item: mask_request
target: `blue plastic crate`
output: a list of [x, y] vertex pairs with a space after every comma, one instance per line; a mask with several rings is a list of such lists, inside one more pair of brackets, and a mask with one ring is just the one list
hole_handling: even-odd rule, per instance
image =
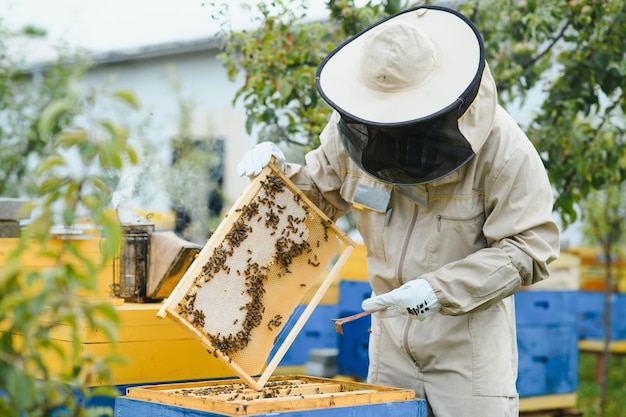
[[[578, 309], [579, 335], [580, 339], [604, 339], [604, 334], [605, 293], [601, 292], [580, 291], [579, 296]], [[626, 340], [626, 321], [622, 320], [626, 312], [626, 294], [611, 294], [610, 298], [611, 316], [611, 340]]]
[[[338, 371], [340, 375], [352, 377], [361, 380], [366, 380], [368, 371], [369, 363], [368, 350], [371, 321], [371, 317], [367, 316], [354, 321], [343, 324], [343, 335], [339, 335]], [[339, 314], [343, 317], [358, 313], [360, 309], [357, 311], [343, 311]]]
[[[307, 362], [309, 351], [313, 349], [328, 348], [338, 348], [338, 343], [337, 334], [332, 319], [337, 317], [338, 306], [334, 305], [318, 305], [314, 310], [301, 330], [279, 363], [279, 366], [302, 366]], [[268, 361], [269, 362], [284, 339], [304, 310], [305, 306], [298, 306], [279, 334], [275, 346], [271, 352]]]
[[576, 392], [578, 385], [578, 328], [575, 321], [549, 323], [518, 323], [517, 330], [517, 341], [519, 360], [517, 387], [520, 397], [543, 395], [564, 394]]

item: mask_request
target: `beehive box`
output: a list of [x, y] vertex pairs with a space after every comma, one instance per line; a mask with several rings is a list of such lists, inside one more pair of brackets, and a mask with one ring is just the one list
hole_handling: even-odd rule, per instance
[[576, 314], [578, 299], [578, 291], [520, 291], [515, 296], [515, 302], [517, 333], [517, 343], [519, 360], [517, 386], [520, 397], [568, 394], [575, 393], [578, 387], [578, 328]]
[[[355, 243], [304, 196], [302, 192], [279, 170], [270, 164], [250, 183], [211, 237], [159, 311], [158, 317], [167, 316], [175, 320], [191, 333], [210, 353], [225, 363], [251, 387], [261, 390], [302, 327], [333, 281], [353, 249]], [[306, 301], [306, 307], [270, 361], [266, 363], [281, 330], [295, 309]]]
[[[188, 413], [192, 410], [211, 412], [207, 415], [237, 416], [294, 414], [303, 410], [316, 410], [323, 414], [307, 413], [305, 415], [346, 415], [346, 407], [353, 407], [349, 415], [372, 416], [425, 416], [425, 401], [416, 399], [413, 391], [408, 389], [378, 386], [361, 383], [303, 376], [273, 376], [261, 391], [253, 390], [239, 380], [205, 381], [177, 384], [158, 385], [128, 388], [125, 399], [118, 399], [116, 406], [118, 417], [130, 416], [132, 411], [134, 417], [145, 416], [147, 412], [165, 415], [162, 408], [153, 406], [148, 410], [142, 411], [142, 405], [149, 407], [154, 404], [180, 407]], [[145, 401], [133, 406], [123, 400], [127, 399]], [[125, 414], [120, 412], [125, 407], [129, 411]]]
[[[117, 343], [112, 343], [105, 332], [91, 329], [87, 324], [80, 326], [77, 341], [70, 325], [52, 322], [44, 317], [40, 324], [51, 327], [50, 337], [56, 349], [42, 350], [42, 357], [52, 375], [57, 375], [63, 370], [67, 371], [68, 364], [59, 359], [61, 354], [69, 358], [75, 343], [80, 343], [80, 350], [97, 358], [102, 358], [112, 354], [119, 355], [124, 361], [111, 364], [110, 368], [111, 376], [107, 379], [92, 378], [87, 382], [90, 387], [113, 385], [152, 384], [164, 382], [198, 380], [220, 378], [232, 378], [237, 375], [220, 361], [212, 356], [207, 357], [206, 350], [183, 329], [174, 322], [161, 320], [156, 317], [159, 305], [148, 303], [122, 303], [113, 305], [120, 320], [117, 330]], [[16, 343], [22, 343], [23, 336], [19, 334], [11, 334]], [[0, 325], [0, 337], [4, 337], [7, 332], [6, 326]]]
[[[577, 316], [579, 335], [580, 340], [603, 340], [605, 333], [605, 324], [606, 296], [604, 292], [592, 291], [579, 291], [578, 296]], [[615, 293], [610, 295], [609, 299], [610, 305], [610, 341], [626, 340], [626, 322], [622, 319], [626, 313], [626, 294], [620, 293]]]

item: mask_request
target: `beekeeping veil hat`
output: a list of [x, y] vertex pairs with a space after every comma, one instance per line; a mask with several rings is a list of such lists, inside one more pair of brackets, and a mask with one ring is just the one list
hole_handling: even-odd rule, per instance
[[342, 116], [339, 125], [343, 144], [352, 159], [366, 171], [380, 180], [396, 184], [421, 184], [431, 182], [457, 170], [472, 158], [484, 143], [492, 126], [496, 105], [496, 87], [486, 63], [482, 39], [477, 29], [467, 18], [454, 10], [435, 6], [422, 6], [404, 11], [385, 19], [344, 42], [326, 57], [318, 69], [316, 81], [320, 94]]

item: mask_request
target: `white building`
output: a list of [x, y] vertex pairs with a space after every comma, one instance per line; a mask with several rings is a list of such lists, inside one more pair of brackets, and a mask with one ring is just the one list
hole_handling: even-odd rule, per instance
[[[181, 100], [188, 104], [191, 114], [189, 125], [193, 138], [215, 138], [223, 144], [220, 168], [221, 172], [211, 174], [219, 178], [219, 194], [223, 201], [223, 210], [227, 210], [247, 184], [249, 179], [238, 177], [235, 166], [245, 151], [257, 141], [245, 133], [245, 116], [242, 108], [236, 108], [233, 104], [233, 98], [241, 83], [229, 81], [221, 62], [217, 59], [218, 47], [216, 38], [205, 38], [195, 40], [166, 43], [91, 54], [92, 64], [82, 82], [84, 86], [96, 89], [106, 88], [109, 92], [121, 89], [132, 91], [140, 103], [140, 110], [131, 117], [131, 125], [138, 128], [131, 131], [138, 154], [148, 153], [150, 159], [143, 161], [142, 167], [132, 169], [124, 175], [114, 198], [114, 203], [148, 211], [166, 211], [172, 208], [166, 191], [159, 185], [172, 162], [171, 141], [179, 135], [180, 109]], [[35, 82], [40, 71], [45, 71], [46, 63], [35, 63], [30, 66]], [[137, 179], [139, 175], [146, 176], [146, 171], [151, 180]], [[140, 196], [137, 192], [138, 183], [140, 188], [145, 194]], [[113, 114], [111, 118], [118, 118], [125, 115]], [[202, 181], [212, 181], [208, 174]], [[194, 192], [199, 189], [186, 184]]]

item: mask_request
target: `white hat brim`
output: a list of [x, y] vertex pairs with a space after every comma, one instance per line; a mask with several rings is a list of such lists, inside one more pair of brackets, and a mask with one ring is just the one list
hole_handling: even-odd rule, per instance
[[[480, 82], [484, 65], [484, 52], [480, 35], [469, 21], [461, 15], [442, 8], [430, 7], [421, 7], [395, 15], [368, 29], [344, 43], [329, 55], [319, 68], [317, 76], [318, 89], [326, 101], [333, 107], [342, 113], [372, 124], [402, 124], [418, 121], [433, 115], [454, 105], [472, 83]], [[360, 81], [359, 72], [360, 58], [367, 34], [371, 29], [393, 24], [399, 21], [415, 26], [433, 42], [438, 51], [439, 63], [426, 82], [410, 90], [387, 92], [371, 88]]]

